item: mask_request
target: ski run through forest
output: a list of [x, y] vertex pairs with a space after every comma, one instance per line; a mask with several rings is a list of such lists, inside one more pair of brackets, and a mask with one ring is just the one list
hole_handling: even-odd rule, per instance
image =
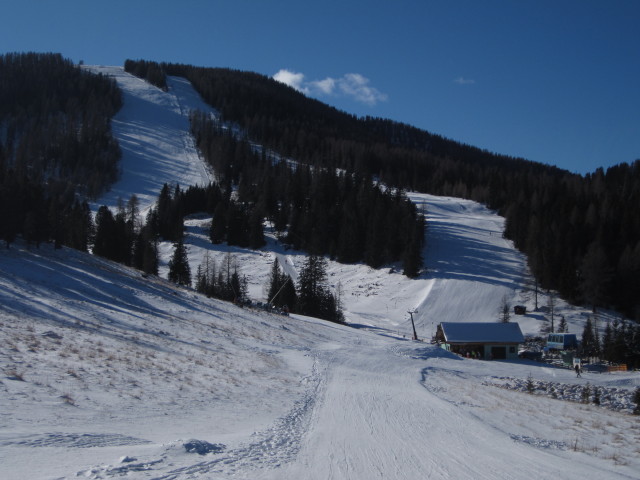
[[[0, 476], [7, 479], [118, 478], [163, 479], [534, 479], [640, 479], [640, 419], [633, 415], [632, 393], [640, 384], [638, 372], [584, 373], [579, 379], [570, 369], [529, 361], [488, 361], [457, 357], [430, 343], [439, 322], [495, 322], [503, 301], [527, 306], [528, 315], [512, 316], [526, 335], [538, 335], [547, 324], [544, 308], [535, 311], [524, 257], [502, 236], [505, 220], [477, 202], [408, 192], [409, 199], [426, 212], [425, 272], [416, 279], [405, 278], [399, 268], [327, 263], [328, 286], [342, 301], [346, 325], [295, 315], [286, 316], [211, 299], [166, 281], [173, 243], [161, 243], [158, 278], [69, 248], [29, 247], [19, 241], [0, 252], [0, 368]], [[189, 130], [189, 112], [195, 109], [215, 115], [184, 79], [169, 76], [167, 93], [115, 67], [84, 67], [113, 76], [123, 92], [124, 104], [111, 125], [122, 150], [121, 179], [91, 207], [116, 207], [135, 193], [142, 217], [153, 207], [164, 183], [185, 186], [215, 182], [215, 176], [202, 161]], [[273, 260], [296, 282], [306, 254], [285, 248], [266, 227], [266, 246], [256, 251], [209, 242], [211, 216], [195, 215], [186, 218], [185, 244], [192, 273], [208, 258], [220, 265], [232, 260], [247, 281], [248, 297], [264, 303]], [[566, 318], [569, 332], [580, 335], [590, 311], [556, 300], [555, 314]], [[586, 386], [603, 392], [600, 406], [578, 401]], [[603, 311], [597, 317], [602, 327], [615, 316]], [[412, 341], [411, 311], [419, 341]], [[542, 308], [548, 301], [544, 292], [537, 301]]]

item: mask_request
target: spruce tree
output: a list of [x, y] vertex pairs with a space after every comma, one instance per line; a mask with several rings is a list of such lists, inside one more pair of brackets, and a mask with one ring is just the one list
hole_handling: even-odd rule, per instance
[[93, 249], [93, 253], [100, 256], [111, 259], [115, 259], [115, 248], [117, 241], [116, 235], [117, 236], [115, 220], [112, 213], [108, 207], [103, 205], [98, 210], [96, 217], [96, 231]]
[[277, 257], [273, 262], [270, 274], [268, 291], [267, 294], [267, 302], [272, 303], [276, 301], [277, 297], [280, 293], [285, 281], [284, 276], [280, 271], [279, 263]]
[[298, 285], [298, 300], [296, 310], [302, 314], [341, 323], [345, 320], [339, 308], [335, 298], [325, 285], [326, 279], [326, 260], [322, 257], [311, 255], [307, 259], [300, 273]]
[[175, 247], [173, 255], [169, 263], [169, 268], [168, 279], [173, 282], [180, 285], [189, 286], [191, 285], [191, 278], [190, 267], [188, 261], [187, 250], [182, 240], [180, 240], [173, 246]]
[[583, 354], [589, 356], [593, 356], [597, 354], [598, 350], [598, 344], [597, 339], [594, 334], [594, 329], [592, 321], [589, 315], [585, 324], [582, 335], [581, 347]]
[[566, 333], [568, 332], [568, 328], [565, 317], [562, 315], [561, 317], [560, 315], [560, 320], [558, 328], [558, 332], [561, 333]]
[[297, 296], [294, 283], [288, 275], [281, 271], [277, 258], [276, 258], [273, 263], [271, 271], [267, 296], [267, 301], [274, 306], [282, 307], [286, 307], [289, 311], [294, 310], [297, 302]]
[[214, 211], [209, 233], [210, 240], [214, 244], [219, 244], [225, 241], [227, 234], [227, 208], [225, 202], [219, 202]]

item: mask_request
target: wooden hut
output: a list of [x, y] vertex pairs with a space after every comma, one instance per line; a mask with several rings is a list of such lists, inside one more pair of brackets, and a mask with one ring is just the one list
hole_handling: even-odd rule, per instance
[[518, 324], [514, 322], [506, 323], [454, 322], [442, 322], [437, 326], [436, 339], [444, 349], [463, 356], [488, 360], [495, 359], [518, 359], [518, 346], [524, 342], [524, 337]]

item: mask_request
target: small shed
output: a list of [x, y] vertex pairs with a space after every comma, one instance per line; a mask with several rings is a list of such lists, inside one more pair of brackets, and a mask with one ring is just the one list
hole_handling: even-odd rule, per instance
[[519, 315], [525, 315], [526, 313], [526, 306], [521, 305], [518, 305], [514, 306], [514, 314]]
[[444, 349], [461, 355], [488, 360], [493, 359], [518, 359], [518, 345], [524, 343], [524, 337], [518, 323], [512, 322], [508, 323], [456, 322], [442, 322], [437, 326], [436, 338]]

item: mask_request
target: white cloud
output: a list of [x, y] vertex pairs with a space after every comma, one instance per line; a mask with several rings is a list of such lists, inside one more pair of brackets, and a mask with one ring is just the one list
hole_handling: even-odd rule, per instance
[[469, 79], [461, 76], [454, 79], [453, 82], [458, 84], [461, 85], [467, 85], [474, 84], [476, 83], [474, 79]]
[[294, 72], [286, 69], [281, 69], [272, 77], [276, 80], [286, 84], [303, 93], [314, 96], [338, 96], [340, 95], [350, 97], [359, 102], [372, 106], [376, 105], [379, 102], [388, 100], [388, 96], [370, 85], [369, 79], [358, 73], [348, 73], [339, 78], [328, 77], [321, 80], [306, 81], [303, 73]]
[[285, 84], [295, 89], [300, 91], [304, 91], [302, 86], [304, 81], [304, 74], [300, 73], [293, 72], [285, 69], [280, 69], [273, 77], [275, 80]]

